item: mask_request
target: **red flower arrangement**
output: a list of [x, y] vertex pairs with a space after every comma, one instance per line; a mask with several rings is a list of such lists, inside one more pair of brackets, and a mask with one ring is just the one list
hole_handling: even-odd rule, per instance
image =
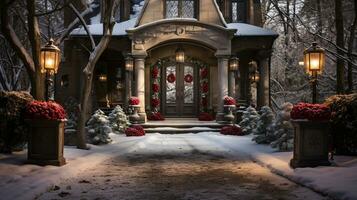
[[140, 103], [140, 101], [138, 97], [130, 97], [129, 100], [129, 104], [132, 105], [139, 105]]
[[62, 120], [66, 118], [66, 113], [63, 107], [55, 102], [49, 101], [51, 102], [37, 101], [32, 101], [26, 105], [25, 113], [25, 117], [29, 119], [39, 119], [58, 120]]
[[154, 93], [160, 92], [159, 91], [160, 87], [159, 84], [155, 83], [152, 84], [152, 89]]
[[201, 121], [213, 121], [214, 119], [214, 117], [210, 114], [206, 112], [201, 112], [203, 113], [200, 113], [198, 118], [200, 122]]
[[167, 76], [167, 81], [170, 83], [172, 83], [176, 81], [176, 77], [175, 74], [171, 73]]
[[239, 136], [243, 135], [242, 130], [239, 126], [231, 125], [230, 126], [226, 126], [222, 127], [220, 133], [224, 135], [235, 135]]
[[148, 116], [148, 120], [158, 121], [162, 121], [165, 120], [161, 113], [159, 112], [155, 112], [153, 113]]
[[191, 74], [187, 74], [187, 76], [186, 74], [184, 78], [185, 82], [190, 83], [193, 81], [193, 78]]
[[236, 102], [234, 98], [229, 96], [226, 96], [224, 99], [224, 105], [236, 105]]
[[202, 83], [202, 87], [201, 85], [202, 89], [201, 87], [203, 93], [207, 93], [209, 89], [209, 86], [207, 82]]
[[152, 73], [152, 78], [154, 79], [158, 78], [159, 73], [159, 69], [156, 65], [154, 68], [153, 66]]
[[331, 113], [330, 108], [325, 105], [321, 104], [297, 103], [299, 104], [295, 105], [294, 106], [290, 114], [292, 119], [307, 119], [311, 121], [323, 121], [330, 120], [331, 116]]
[[207, 68], [203, 68], [202, 70], [201, 68], [201, 77], [203, 78], [207, 78], [208, 74], [208, 69]]
[[153, 98], [151, 101], [151, 106], [155, 108], [157, 108], [160, 104], [160, 100], [157, 98]]
[[126, 137], [127, 136], [143, 136], [145, 135], [145, 131], [142, 126], [138, 125], [134, 125], [130, 127], [125, 130]]

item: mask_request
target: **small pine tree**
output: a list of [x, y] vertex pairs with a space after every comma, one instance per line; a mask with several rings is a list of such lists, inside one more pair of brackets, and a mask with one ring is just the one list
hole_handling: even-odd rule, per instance
[[278, 114], [273, 126], [272, 130], [270, 134], [274, 137], [274, 141], [272, 141], [270, 145], [274, 148], [277, 148], [282, 151], [289, 151], [293, 149], [294, 133], [293, 125], [290, 121], [290, 113], [292, 109], [293, 105], [290, 103], [285, 103], [282, 105], [282, 109]]
[[263, 106], [260, 111], [259, 110], [260, 115], [259, 119], [258, 119], [256, 128], [253, 130], [253, 134], [257, 135], [253, 138], [253, 141], [255, 141], [259, 144], [270, 144], [270, 143], [272, 140], [272, 138], [270, 134], [268, 134], [270, 131], [272, 127], [273, 122], [275, 118], [275, 116], [271, 108], [267, 106]]
[[103, 111], [99, 109], [92, 115], [87, 124], [88, 136], [87, 138], [89, 143], [97, 145], [102, 144], [107, 144], [111, 142], [112, 141], [108, 134], [112, 132], [111, 126], [110, 128], [109, 123], [109, 122], [108, 118]]
[[110, 125], [113, 131], [114, 131], [117, 133], [124, 133], [127, 128], [129, 125], [129, 121], [127, 116], [121, 107], [119, 105], [115, 107], [109, 115], [108, 120], [109, 118]]
[[257, 122], [259, 118], [259, 116], [258, 112], [254, 108], [250, 106], [244, 111], [242, 116], [242, 120], [239, 124], [239, 125], [242, 129], [242, 134], [245, 135], [251, 134], [256, 127], [257, 126]]

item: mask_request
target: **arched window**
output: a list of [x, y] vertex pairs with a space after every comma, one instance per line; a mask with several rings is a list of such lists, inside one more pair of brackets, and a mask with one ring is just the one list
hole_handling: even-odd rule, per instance
[[247, 20], [247, 1], [245, 0], [232, 0], [232, 13], [231, 11], [232, 21], [233, 23], [242, 22], [246, 22]]
[[198, 0], [166, 0], [165, 10], [166, 14], [166, 18], [197, 18], [197, 4]]

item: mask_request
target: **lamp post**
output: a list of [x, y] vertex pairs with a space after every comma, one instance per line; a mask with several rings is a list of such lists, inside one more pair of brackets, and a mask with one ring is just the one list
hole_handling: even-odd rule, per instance
[[235, 98], [235, 74], [239, 67], [239, 59], [236, 57], [234, 56], [230, 58], [229, 63], [229, 87], [228, 91], [229, 95]]
[[127, 101], [125, 102], [128, 102], [128, 100], [132, 95], [132, 74], [134, 67], [134, 61], [130, 54], [125, 58], [125, 62], [126, 78], [126, 95]]
[[325, 62], [325, 51], [323, 48], [319, 47], [317, 43], [313, 41], [312, 46], [311, 46], [304, 51], [304, 64], [306, 72], [312, 77], [311, 83], [312, 85], [312, 103], [317, 103], [317, 75], [321, 73], [322, 73]]
[[181, 63], [185, 62], [185, 53], [183, 48], [179, 47], [176, 51], [175, 53], [176, 61], [176, 62]]
[[54, 100], [54, 83], [53, 76], [57, 73], [59, 64], [60, 62], [60, 50], [54, 43], [53, 39], [50, 39], [46, 45], [41, 48], [40, 55], [40, 59], [41, 73], [46, 73], [46, 99], [49, 100]]

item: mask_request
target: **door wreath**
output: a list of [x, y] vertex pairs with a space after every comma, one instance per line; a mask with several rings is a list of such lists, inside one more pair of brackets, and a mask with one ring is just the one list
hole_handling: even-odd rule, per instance
[[167, 76], [167, 81], [170, 83], [172, 83], [176, 81], [176, 79], [175, 74], [172, 73]]
[[190, 83], [193, 81], [193, 78], [191, 74], [187, 74], [187, 76], [186, 74], [184, 78], [185, 82]]

